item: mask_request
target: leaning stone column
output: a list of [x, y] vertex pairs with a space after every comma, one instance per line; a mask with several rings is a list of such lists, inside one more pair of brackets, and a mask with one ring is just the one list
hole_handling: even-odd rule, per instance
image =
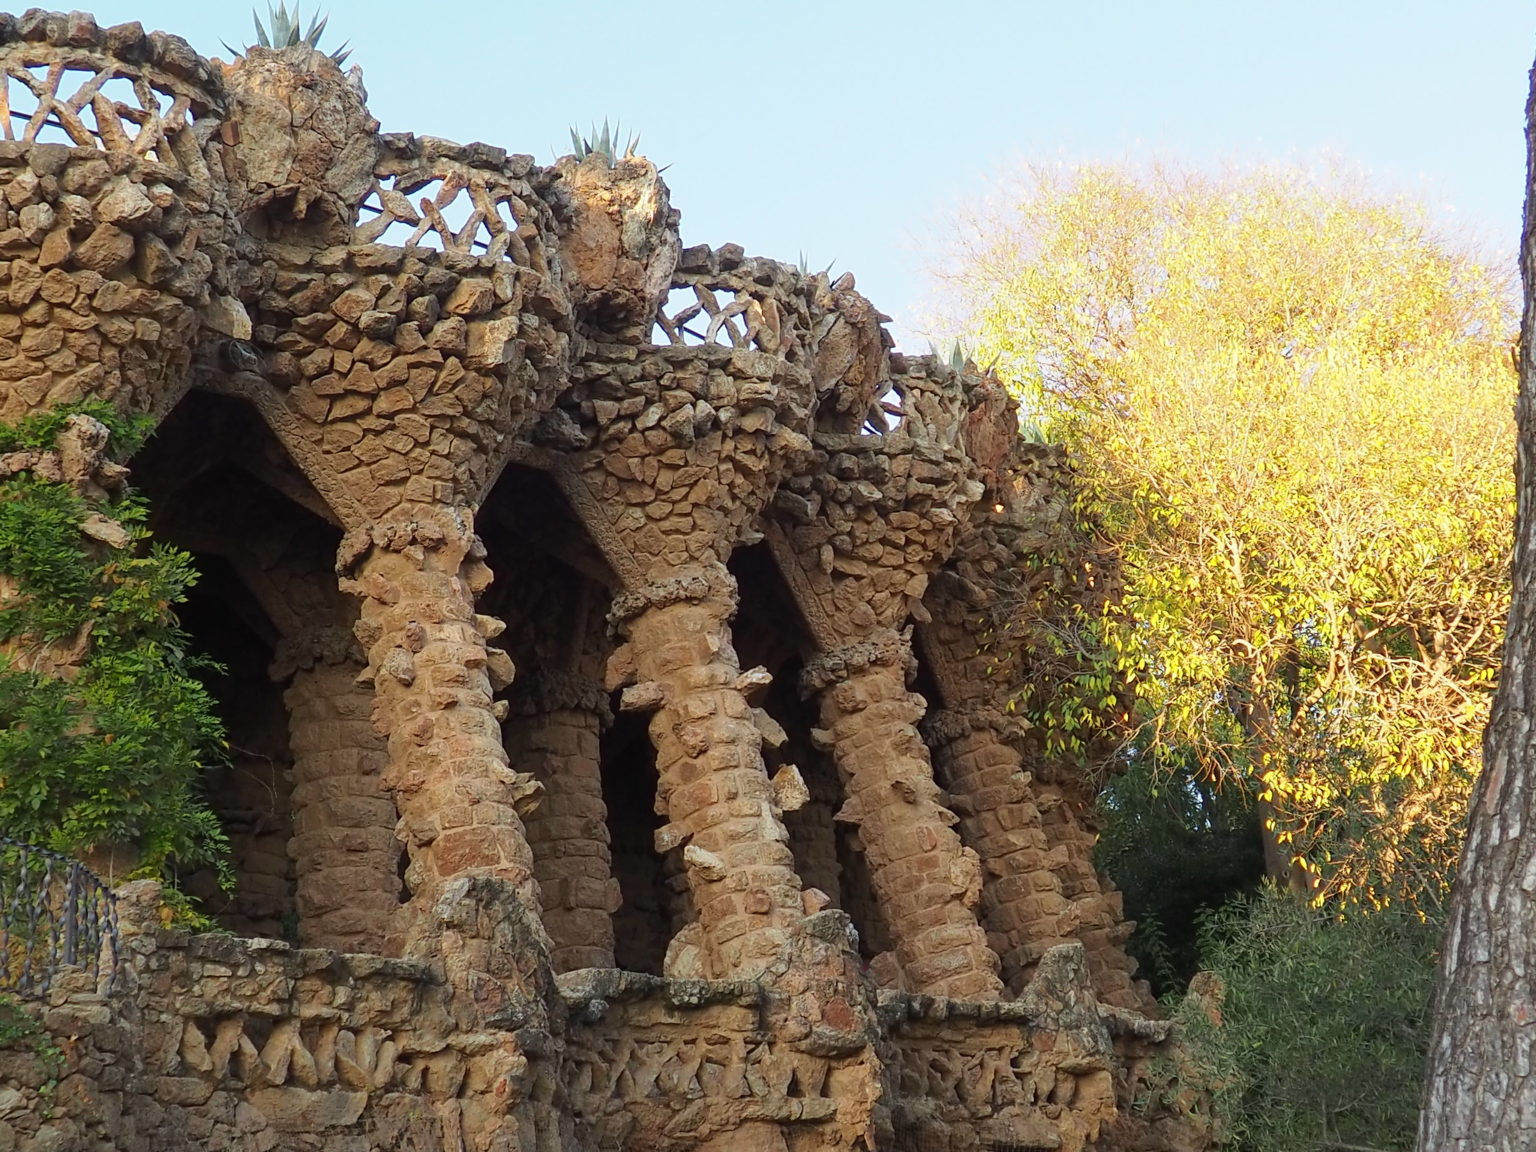
[[982, 919], [992, 946], [1001, 958], [1003, 977], [1013, 992], [1020, 993], [1048, 949], [1072, 940], [1065, 917], [1069, 907], [1060, 879], [1052, 869], [1047, 838], [1028, 774], [1023, 769], [1020, 753], [1007, 741], [1010, 730], [1018, 725], [998, 709], [981, 706], [932, 711], [922, 725], [958, 816], [965, 841], [985, 860], [986, 877], [981, 898]]
[[274, 676], [293, 675], [284, 697], [289, 713], [290, 743], [293, 754], [293, 837], [288, 847], [295, 867], [299, 935], [303, 945], [347, 952], [389, 953], [397, 942], [386, 938], [400, 905], [399, 844], [395, 832], [397, 817], [394, 801], [381, 784], [389, 757], [385, 740], [371, 722], [373, 694], [357, 683], [365, 668], [350, 631], [323, 628], [301, 642], [286, 641], [273, 665]]
[[538, 905], [532, 858], [517, 809], [537, 794], [537, 783], [509, 768], [491, 692], [512, 680], [512, 663], [500, 649], [488, 648], [485, 640], [501, 631], [500, 622], [474, 612], [475, 595], [489, 584], [490, 574], [467, 515], [451, 509], [421, 510], [420, 519], [373, 526], [365, 535], [350, 532], [342, 547], [339, 569], [358, 573], [342, 585], [363, 600], [357, 632], [365, 647], [375, 695], [373, 721], [387, 737], [390, 764], [382, 780], [400, 812], [400, 833], [411, 859], [405, 876], [414, 907], [405, 926], [407, 937], [448, 879], [468, 875], [492, 875], [506, 880], [535, 915]]
[[1001, 993], [996, 958], [973, 912], [981, 892], [981, 869], [977, 854], [963, 846], [953, 829], [956, 817], [940, 803], [929, 754], [915, 726], [924, 714], [925, 701], [905, 685], [912, 652], [905, 636], [887, 628], [859, 643], [813, 658], [802, 675], [802, 688], [819, 700], [824, 731], [849, 793], [837, 819], [857, 824], [874, 888], [892, 935], [901, 981], [910, 990], [967, 999], [997, 999]]
[[[982, 919], [1003, 961], [1004, 977], [1019, 992], [1051, 946], [1081, 940], [1101, 1001], [1146, 1012], [1155, 1008], [1145, 984], [1133, 981], [1135, 963], [1123, 948], [1132, 926], [1125, 922], [1119, 895], [1093, 868], [1094, 830], [1083, 821], [1092, 810], [1094, 789], [1084, 778], [1082, 765], [1032, 747], [1025, 726], [1008, 711], [1011, 701], [1049, 689], [1050, 677], [1064, 674], [1039, 650], [1031, 615], [1061, 611], [1070, 596], [1103, 597], [1113, 588], [1114, 569], [1076, 525], [1060, 450], [1019, 441], [1013, 405], [995, 384], [981, 383], [966, 429], [988, 490], [972, 505], [945, 568], [937, 573], [923, 603], [930, 618], [920, 632], [923, 653], [947, 707], [924, 724], [967, 842], [986, 860]], [[1085, 571], [1097, 578], [1074, 585]]]
[[570, 460], [564, 490], [624, 585], [608, 617], [613, 631], [623, 642], [610, 661], [609, 686], [627, 685], [620, 707], [648, 713], [659, 773], [657, 809], [670, 822], [657, 833], [657, 851], [680, 850], [696, 919], [674, 937], [666, 962], [667, 974], [720, 978], [756, 977], [769, 967], [805, 914], [776, 789], [765, 772], [761, 734], [747, 695], [768, 686], [766, 671], [741, 671], [729, 628], [736, 605], [736, 583], [723, 565], [736, 543], [753, 536], [753, 523], [786, 468], [802, 460], [810, 446], [802, 432], [814, 392], [806, 371], [755, 351], [707, 347], [666, 349], [639, 358], [620, 350], [612, 362], [589, 361], [572, 369], [571, 398], [583, 415], [585, 449]]
[[616, 599], [612, 616], [617, 631], [627, 639], [638, 683], [625, 692], [625, 707], [655, 707], [649, 730], [657, 755], [658, 807], [670, 821], [657, 835], [660, 851], [685, 844], [683, 855], [698, 926], [687, 947], [669, 952], [669, 966], [690, 965], [688, 974], [715, 978], [761, 971], [784, 950], [791, 927], [804, 918], [803, 899], [774, 787], [764, 769], [761, 734], [744, 691], [766, 681], [762, 670], [742, 674], [731, 641], [729, 622], [736, 608], [736, 582], [721, 565], [702, 566]]
[[1155, 1011], [1155, 1003], [1146, 984], [1133, 978], [1138, 964], [1124, 948], [1135, 924], [1125, 919], [1122, 896], [1107, 877], [1101, 877], [1093, 862], [1098, 829], [1084, 820], [1091, 817], [1092, 802], [1068, 782], [1057, 783], [1044, 782], [1039, 790], [1039, 803], [1044, 813], [1043, 826], [1053, 870], [1061, 879], [1062, 891], [1070, 906], [1063, 920], [1066, 932], [1082, 941], [1099, 998], [1107, 1004], [1140, 1011]]
[[513, 766], [527, 772], [543, 786], [543, 796], [526, 826], [543, 908], [543, 921], [551, 941], [551, 963], [556, 971], [615, 967], [613, 915], [621, 897], [614, 877], [600, 765], [600, 734], [611, 719], [607, 694], [598, 682], [576, 674], [543, 672], [520, 679], [512, 710], [521, 717], [507, 727], [507, 747]]
[[931, 575], [947, 558], [960, 519], [983, 491], [955, 437], [965, 405], [962, 381], [949, 370], [928, 361], [911, 361], [890, 386], [903, 400], [903, 427], [883, 435], [816, 432], [814, 466], [788, 478], [774, 500], [768, 538], [820, 649], [802, 675], [802, 691], [818, 700], [823, 728], [819, 739], [832, 751], [849, 796], [837, 818], [857, 825], [870, 879], [892, 937], [893, 951], [878, 958], [881, 979], [915, 992], [993, 1000], [1002, 994], [997, 962], [975, 913], [982, 886], [980, 860], [954, 833], [955, 816], [940, 801], [928, 751], [917, 731], [927, 701], [908, 689], [908, 670], [914, 666], [908, 619], [927, 619], [920, 603]]

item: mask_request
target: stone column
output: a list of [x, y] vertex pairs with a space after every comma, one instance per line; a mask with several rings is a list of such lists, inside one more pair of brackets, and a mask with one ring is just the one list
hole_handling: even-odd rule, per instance
[[930, 713], [923, 726], [967, 843], [984, 859], [986, 874], [981, 900], [982, 920], [993, 948], [1001, 958], [1003, 978], [1014, 993], [1021, 993], [1047, 949], [1073, 939], [1063, 918], [1069, 909], [1060, 878], [1051, 868], [1049, 846], [1028, 773], [1023, 770], [1021, 755], [1006, 739], [1012, 723], [1004, 713], [984, 706], [964, 709], [945, 709]]
[[1072, 668], [1039, 647], [1041, 636], [1030, 616], [1060, 614], [1070, 623], [1074, 598], [1091, 609], [1112, 593], [1116, 570], [1075, 523], [1060, 450], [1019, 442], [1012, 406], [996, 396], [971, 411], [968, 436], [973, 446], [991, 444], [985, 496], [972, 506], [946, 566], [936, 576], [923, 604], [929, 619], [920, 632], [924, 657], [947, 707], [924, 724], [967, 842], [981, 853], [987, 864], [982, 904], [984, 924], [1003, 960], [1004, 977], [1019, 992], [1051, 946], [1081, 940], [1100, 997], [1109, 1004], [1145, 1011], [1156, 1008], [1144, 985], [1132, 980], [1135, 964], [1122, 947], [1132, 927], [1124, 922], [1119, 897], [1093, 869], [1094, 831], [1079, 818], [1092, 812], [1094, 791], [1081, 763], [1035, 748], [1007, 707], [1026, 693], [1048, 693], [1054, 681]]
[[574, 674], [540, 672], [531, 686], [520, 681], [512, 710], [521, 716], [507, 727], [506, 744], [512, 764], [543, 784], [543, 796], [526, 826], [543, 908], [543, 921], [551, 941], [551, 963], [557, 972], [593, 967], [615, 968], [613, 915], [621, 897], [613, 874], [606, 805], [603, 797], [599, 746], [601, 731], [611, 720], [607, 694], [597, 682]]
[[1134, 980], [1137, 963], [1124, 949], [1135, 923], [1125, 919], [1122, 896], [1107, 877], [1099, 875], [1093, 860], [1098, 829], [1084, 821], [1092, 809], [1092, 802], [1074, 794], [1075, 789], [1046, 782], [1039, 787], [1039, 803], [1043, 813], [1042, 825], [1049, 848], [1048, 860], [1060, 883], [1069, 908], [1063, 918], [1064, 931], [1084, 943], [1089, 969], [1100, 1000], [1111, 1005], [1144, 1012], [1156, 1012], [1156, 1005], [1145, 982]]
[[804, 913], [801, 891], [774, 787], [764, 769], [761, 734], [745, 691], [766, 684], [766, 672], [741, 673], [728, 627], [736, 605], [735, 581], [721, 565], [701, 567], [616, 599], [613, 612], [614, 625], [627, 640], [637, 682], [624, 693], [625, 707], [655, 708], [649, 730], [657, 753], [658, 809], [670, 822], [657, 834], [658, 851], [682, 845], [688, 883], [697, 918], [691, 938], [668, 953], [670, 969], [686, 963], [689, 975], [722, 978], [758, 974], [781, 952]]
[[582, 413], [588, 448], [572, 459], [564, 490], [625, 588], [610, 610], [610, 628], [624, 642], [610, 661], [609, 686], [627, 685], [621, 706], [649, 714], [658, 778], [657, 810], [670, 822], [656, 833], [657, 851], [680, 850], [695, 919], [676, 935], [667, 953], [667, 974], [720, 978], [757, 977], [779, 956], [805, 911], [775, 788], [764, 769], [762, 735], [747, 696], [771, 682], [762, 669], [743, 674], [730, 637], [737, 588], [724, 564], [737, 542], [754, 537], [753, 523], [787, 467], [803, 461], [810, 443], [798, 429], [807, 426], [814, 393], [806, 371], [750, 349], [668, 348], [643, 358], [621, 350], [613, 361], [573, 366], [570, 397]]
[[536, 782], [511, 770], [502, 744], [499, 712], [491, 693], [512, 681], [512, 662], [501, 649], [487, 648], [486, 639], [501, 632], [500, 621], [475, 613], [475, 597], [491, 580], [468, 516], [451, 510], [422, 510], [420, 519], [373, 526], [366, 534], [349, 533], [341, 548], [339, 570], [358, 573], [342, 585], [362, 598], [361, 615], [356, 631], [365, 648], [374, 693], [373, 720], [388, 741], [389, 765], [382, 779], [400, 811], [400, 833], [411, 859], [405, 876], [414, 910], [408, 915], [407, 936], [448, 879], [466, 875], [491, 875], [506, 880], [535, 915], [538, 905], [532, 858], [518, 810], [538, 795]]
[[288, 847], [295, 866], [299, 932], [302, 945], [346, 952], [390, 953], [399, 945], [387, 936], [399, 909], [401, 890], [395, 804], [381, 783], [389, 759], [385, 740], [371, 722], [373, 694], [357, 682], [365, 668], [349, 633], [331, 628], [306, 641], [303, 655], [280, 653], [273, 670], [294, 669], [284, 699], [288, 708], [293, 766], [293, 837]]
[[998, 964], [974, 913], [982, 888], [979, 858], [954, 833], [955, 816], [940, 803], [929, 754], [916, 728], [926, 702], [907, 688], [907, 670], [912, 658], [907, 636], [884, 628], [865, 641], [814, 658], [801, 678], [804, 690], [818, 698], [824, 732], [847, 788], [847, 800], [837, 818], [857, 824], [874, 887], [893, 938], [901, 983], [910, 990], [965, 999], [995, 999], [1001, 997]]

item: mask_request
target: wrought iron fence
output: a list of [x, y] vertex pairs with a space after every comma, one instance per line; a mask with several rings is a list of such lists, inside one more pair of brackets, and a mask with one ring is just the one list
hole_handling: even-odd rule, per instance
[[91, 973], [98, 988], [109, 992], [116, 978], [120, 950], [114, 899], [109, 887], [78, 860], [0, 835], [0, 989], [32, 997], [45, 995], [57, 976], [70, 969]]

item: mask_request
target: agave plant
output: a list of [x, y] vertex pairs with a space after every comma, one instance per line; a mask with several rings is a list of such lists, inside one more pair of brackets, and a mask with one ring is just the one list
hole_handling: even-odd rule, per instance
[[[279, 49], [303, 45], [311, 49], [318, 49], [318, 42], [328, 23], [328, 17], [314, 16], [307, 31], [303, 30], [302, 18], [297, 3], [291, 15], [286, 8], [285, 0], [281, 0], [275, 9], [269, 4], [267, 23], [265, 27], [259, 15], [253, 8], [253, 19], [258, 44], [246, 48], [257, 46], [272, 49]], [[340, 48], [329, 53], [330, 59], [339, 66], [350, 56], [349, 44], [343, 44]], [[237, 55], [244, 54], [224, 42], [224, 48]]]
[[813, 273], [808, 258], [802, 249], [799, 255], [796, 267], [801, 276], [808, 277], [817, 274], [825, 276], [830, 280], [830, 274], [836, 263], [835, 259], [818, 273]]
[[1041, 414], [1026, 413], [1021, 409], [1018, 419], [1019, 435], [1025, 441], [1038, 444], [1049, 445], [1055, 443], [1054, 433], [1048, 418]]
[[930, 354], [935, 362], [945, 365], [956, 372], [963, 372], [971, 358], [962, 341], [957, 339], [951, 345], [947, 354], [941, 353], [938, 347], [930, 341], [929, 346]]
[[606, 117], [600, 133], [594, 123], [589, 136], [583, 137], [573, 125], [570, 131], [574, 152], [578, 162], [594, 154], [604, 157], [607, 167], [613, 168], [620, 159], [627, 160], [635, 157], [640, 138], [639, 133], [633, 133], [624, 145], [622, 153], [618, 152], [619, 124], [615, 123], [611, 129]]

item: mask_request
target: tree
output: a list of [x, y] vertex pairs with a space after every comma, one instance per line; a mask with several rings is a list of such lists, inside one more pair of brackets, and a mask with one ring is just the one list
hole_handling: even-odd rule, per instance
[[1126, 591], [1118, 608], [1094, 622], [1102, 659], [1137, 686], [1125, 756], [1138, 763], [1196, 762], [1207, 780], [1251, 789], [1259, 805], [1269, 874], [1318, 898], [1376, 906], [1441, 888], [1453, 861], [1497, 661], [1508, 544], [1512, 308], [1505, 279], [1464, 250], [1434, 235], [1412, 204], [1375, 198], [1343, 179], [1267, 169], [1218, 178], [1173, 171], [1090, 167], [1031, 174], [1008, 209], [973, 220], [963, 258], [950, 277], [978, 363], [994, 360], [1045, 435], [1068, 446], [1083, 484], [1084, 513], [1120, 544]]
[[1530, 724], [1536, 687], [1536, 556], [1532, 552], [1536, 521], [1536, 475], [1531, 454], [1536, 448], [1536, 159], [1536, 75], [1527, 108], [1528, 188], [1521, 258], [1526, 300], [1519, 353], [1518, 443], [1516, 478], [1518, 494], [1512, 596], [1502, 672], [1484, 747], [1484, 771], [1476, 789], [1443, 947], [1418, 1146], [1424, 1152], [1529, 1149], [1536, 1124], [1536, 1079], [1529, 1060], [1536, 1009], [1531, 983], [1536, 967], [1536, 847], [1536, 733]]

